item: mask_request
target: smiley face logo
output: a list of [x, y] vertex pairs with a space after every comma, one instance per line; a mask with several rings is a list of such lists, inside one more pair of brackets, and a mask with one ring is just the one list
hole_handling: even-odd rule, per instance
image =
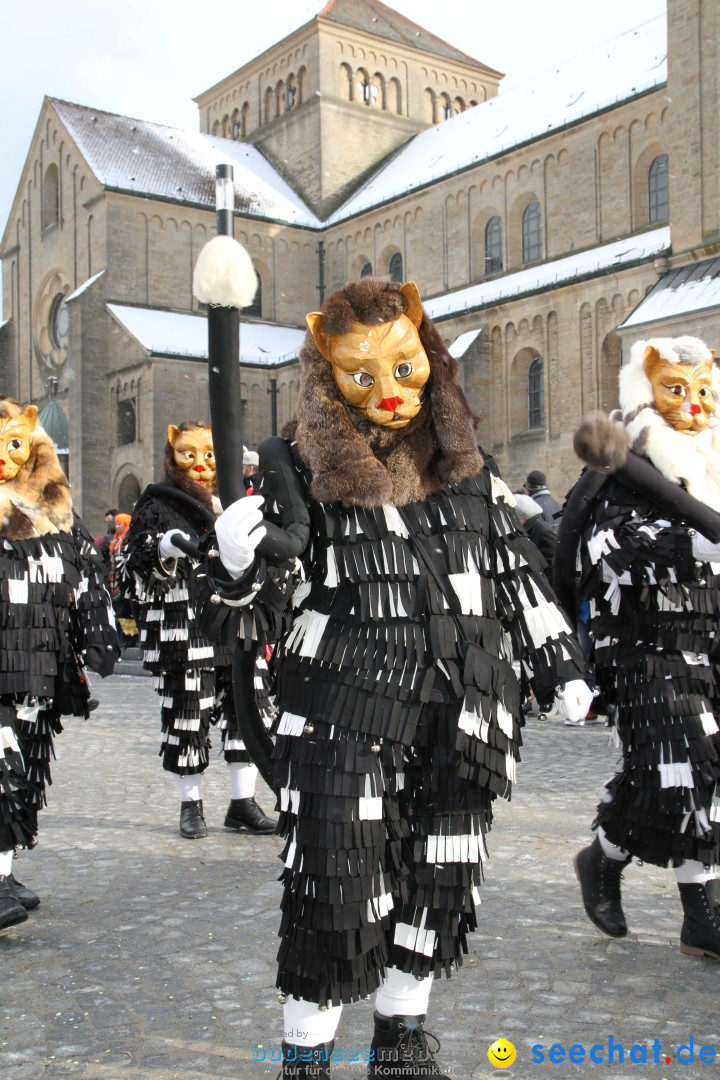
[[488, 1051], [488, 1058], [491, 1064], [497, 1068], [505, 1068], [513, 1064], [516, 1058], [516, 1050], [513, 1044], [504, 1038], [500, 1038], [491, 1045]]

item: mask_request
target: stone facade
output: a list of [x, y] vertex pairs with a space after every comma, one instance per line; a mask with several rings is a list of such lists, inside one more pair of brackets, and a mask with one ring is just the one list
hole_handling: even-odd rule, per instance
[[[249, 251], [261, 282], [261, 301], [248, 319], [300, 328], [325, 294], [365, 271], [416, 280], [424, 301], [443, 299], [434, 320], [449, 346], [466, 330], [480, 331], [460, 360], [465, 391], [479, 419], [478, 439], [515, 488], [532, 468], [544, 469], [555, 492], [562, 496], [578, 475], [571, 434], [586, 411], [614, 406], [624, 338], [623, 322], [668, 269], [714, 255], [720, 246], [717, 80], [720, 11], [698, 0], [669, 0], [669, 81], [430, 183], [331, 223], [326, 216], [390, 151], [439, 119], [438, 110], [461, 111], [494, 96], [499, 75], [480, 63], [372, 35], [370, 19], [362, 30], [320, 16], [198, 97], [201, 130], [256, 145], [318, 215], [317, 224], [237, 211], [234, 235]], [[0, 329], [1, 391], [41, 405], [49, 399], [48, 379], [58, 377], [57, 398], [70, 420], [70, 474], [76, 505], [93, 529], [103, 531], [102, 510], [114, 502], [129, 510], [138, 491], [158, 476], [168, 423], [208, 416], [206, 365], [198, 357], [134, 339], [108, 305], [202, 314], [192, 294], [192, 272], [199, 250], [216, 228], [211, 200], [160, 196], [101, 180], [70, 113], [48, 98], [42, 110], [2, 243], [5, 324]], [[242, 371], [244, 439], [252, 447], [291, 418], [298, 387], [298, 365], [288, 356], [270, 364], [252, 361]], [[659, 253], [598, 267], [554, 283], [542, 277], [547, 266], [625, 239], [638, 246], [668, 225], [671, 239]], [[717, 310], [653, 327], [653, 333], [699, 333], [714, 346], [720, 333]], [[653, 207], [649, 173], [661, 161], [669, 162], [669, 203]], [[458, 305], [453, 294], [482, 282], [498, 285], [492, 300]], [[537, 248], [523, 251], [523, 221], [529, 206], [538, 210]], [[495, 261], [488, 260], [486, 229], [492, 218], [500, 223]], [[99, 126], [125, 120], [98, 113]]]

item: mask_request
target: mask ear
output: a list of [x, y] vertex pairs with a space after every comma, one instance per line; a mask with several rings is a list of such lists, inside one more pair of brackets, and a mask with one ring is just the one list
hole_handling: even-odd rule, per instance
[[34, 405], [28, 405], [20, 415], [24, 418], [28, 425], [30, 432], [33, 432], [36, 426], [38, 411], [38, 407]]
[[176, 442], [180, 434], [180, 430], [177, 426], [170, 424], [167, 429], [168, 441], [170, 446], [174, 448]]
[[658, 350], [655, 346], [649, 345], [646, 348], [644, 358], [644, 369], [647, 376], [652, 383], [654, 372], [658, 365], [664, 362]]
[[312, 312], [306, 315], [306, 321], [310, 332], [316, 346], [323, 357], [329, 361], [331, 356], [330, 347], [330, 336], [325, 332], [323, 324], [323, 316], [321, 312]]
[[422, 304], [417, 287], [413, 280], [402, 285], [399, 291], [404, 295], [407, 301], [407, 309], [405, 314], [418, 329], [422, 321], [423, 313]]

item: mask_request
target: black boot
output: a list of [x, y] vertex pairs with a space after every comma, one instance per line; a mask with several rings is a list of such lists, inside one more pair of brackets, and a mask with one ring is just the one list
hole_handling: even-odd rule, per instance
[[224, 827], [237, 831], [245, 831], [256, 834], [271, 834], [276, 831], [277, 820], [267, 816], [259, 806], [254, 798], [231, 799], [224, 823]]
[[[374, 1017], [375, 1026], [371, 1049], [372, 1060], [368, 1064], [368, 1079], [395, 1078], [399, 1080], [417, 1080], [428, 1077], [438, 1080], [452, 1080], [447, 1074], [441, 1073], [434, 1059], [434, 1053], [440, 1049], [439, 1039], [423, 1029], [424, 1015], [408, 1016], [398, 1015], [387, 1017], [375, 1012]], [[435, 1045], [432, 1050], [427, 1040], [432, 1040]]]
[[720, 961], [720, 906], [715, 900], [714, 881], [706, 884], [694, 883], [678, 883], [684, 915], [681, 931], [681, 952], [690, 955], [707, 956]]
[[193, 839], [206, 837], [208, 833], [203, 813], [203, 805], [202, 800], [196, 801], [181, 801], [180, 829], [180, 833], [183, 838]]
[[26, 910], [14, 895], [11, 889], [9, 879], [6, 875], [0, 875], [0, 930], [24, 922], [28, 917]]
[[32, 910], [40, 904], [40, 898], [31, 890], [15, 879], [12, 873], [6, 877], [11, 892], [19, 903], [27, 910]]
[[575, 872], [581, 887], [583, 903], [587, 914], [593, 923], [603, 932], [614, 937], [624, 937], [627, 933], [627, 926], [621, 903], [620, 881], [623, 869], [630, 863], [631, 857], [622, 861], [608, 858], [603, 851], [597, 834], [591, 845], [581, 850], [574, 859]]
[[330, 1058], [334, 1045], [334, 1040], [327, 1044], [322, 1044], [312, 1047], [299, 1046], [286, 1042], [282, 1042], [283, 1068], [277, 1080], [330, 1080]]

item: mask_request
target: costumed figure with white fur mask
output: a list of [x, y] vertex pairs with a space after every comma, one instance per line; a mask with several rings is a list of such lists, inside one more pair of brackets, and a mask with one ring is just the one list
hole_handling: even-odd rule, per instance
[[53, 443], [39, 423], [37, 406], [22, 407], [8, 397], [0, 396], [0, 677], [0, 929], [23, 922], [40, 901], [36, 894], [16, 879], [12, 871], [13, 856], [20, 848], [32, 848], [37, 842], [38, 812], [46, 803], [46, 787], [51, 784], [50, 762], [54, 756], [54, 737], [63, 730], [61, 716], [68, 715], [88, 717], [92, 706], [86, 668], [104, 677], [112, 673], [119, 652], [111, 599], [105, 584], [104, 567], [91, 536], [73, 509], [69, 484], [57, 458]]
[[[562, 519], [556, 581], [559, 596], [567, 587], [588, 600], [597, 679], [608, 702], [617, 706], [616, 725], [623, 756], [621, 768], [609, 782], [597, 811], [594, 842], [576, 855], [575, 866], [587, 915], [606, 934], [620, 938], [628, 932], [621, 899], [621, 873], [633, 858], [675, 870], [684, 917], [679, 937], [683, 953], [720, 959], [720, 915], [716, 873], [720, 840], [720, 736], [717, 731], [720, 708], [718, 621], [720, 594], [720, 426], [714, 352], [695, 337], [638, 341], [619, 377], [620, 414], [590, 416], [575, 436], [576, 453], [590, 466], [571, 493]], [[562, 567], [576, 566], [576, 583], [562, 582]]]
[[[513, 660], [524, 664], [538, 697], [561, 687], [562, 707], [573, 717], [585, 716], [592, 696], [585, 683], [582, 653], [542, 571], [542, 559], [517, 521], [513, 495], [476, 446], [474, 418], [457, 383], [457, 365], [424, 312], [416, 286], [365, 278], [334, 293], [308, 320], [296, 417], [283, 434], [260, 444], [260, 493], [229, 505], [215, 526], [219, 558], [207, 557], [202, 614], [223, 642], [237, 640], [241, 649], [268, 625], [278, 626], [278, 708], [273, 770], [285, 847], [277, 988], [284, 1007], [283, 1080], [327, 1079], [341, 1007], [376, 994], [368, 1077], [442, 1077], [424, 1024], [433, 980], [458, 968], [477, 923], [477, 908], [495, 799], [510, 797], [524, 720]], [[268, 528], [289, 532], [299, 557], [287, 562], [284, 588], [265, 554], [257, 555]]]
[[[209, 763], [211, 725], [218, 724], [221, 731], [224, 758], [229, 766], [230, 801], [224, 822], [226, 828], [240, 832], [272, 834], [278, 822], [264, 813], [255, 798], [257, 768], [251, 763], [237, 728], [231, 676], [232, 649], [214, 644], [198, 629], [195, 615], [196, 601], [191, 570], [199, 562], [195, 547], [215, 524], [221, 507], [216, 495], [216, 466], [211, 429], [201, 421], [186, 421], [178, 426], [170, 424], [164, 454], [164, 480], [146, 487], [135, 506], [125, 546], [128, 589], [137, 613], [144, 666], [154, 674], [154, 686], [161, 699], [162, 744], [160, 752], [164, 769], [172, 774], [180, 803], [180, 835], [190, 840], [208, 835], [203, 806], [202, 776]], [[267, 685], [260, 672], [268, 672], [264, 655], [258, 658], [258, 680]]]

